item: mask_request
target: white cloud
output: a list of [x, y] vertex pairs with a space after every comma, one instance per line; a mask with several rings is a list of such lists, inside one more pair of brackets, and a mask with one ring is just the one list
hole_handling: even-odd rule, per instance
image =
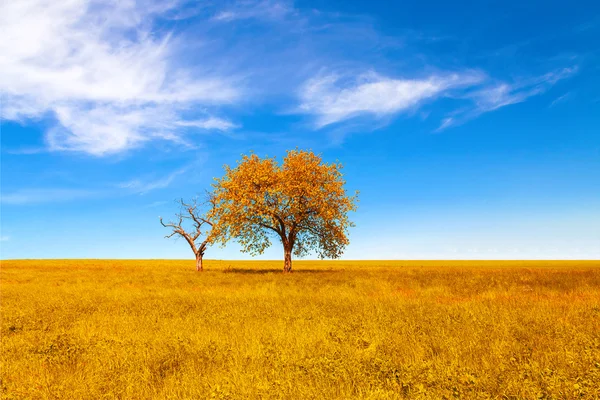
[[219, 130], [224, 131], [236, 128], [239, 126], [229, 121], [214, 117], [210, 117], [204, 120], [180, 121], [176, 124], [179, 126], [190, 127], [195, 127], [208, 130]]
[[10, 237], [8, 236], [0, 236], [0, 242], [9, 241], [10, 239]]
[[571, 93], [569, 92], [565, 94], [560, 96], [551, 102], [549, 106], [550, 108], [553, 107], [558, 104], [566, 101], [571, 97]]
[[522, 102], [528, 98], [539, 93], [539, 89], [535, 88], [531, 90], [516, 90], [505, 82], [497, 85], [485, 88], [473, 93], [471, 96], [474, 100], [477, 108], [483, 112], [491, 111], [505, 106]]
[[418, 108], [424, 103], [444, 96], [465, 100], [472, 104], [454, 111], [441, 121], [438, 131], [463, 123], [482, 114], [506, 106], [523, 102], [531, 97], [544, 93], [560, 80], [568, 78], [577, 72], [577, 66], [553, 71], [538, 77], [510, 83], [494, 81], [480, 72], [466, 71], [462, 73], [432, 75], [425, 78], [416, 79], [395, 79], [372, 72], [353, 76], [333, 74], [320, 75], [308, 80], [301, 88], [299, 93], [300, 101], [299, 112], [316, 116], [315, 124], [318, 128], [363, 115], [369, 115], [379, 118]]
[[220, 11], [213, 16], [212, 21], [228, 22], [245, 19], [256, 19], [270, 21], [280, 20], [284, 18], [288, 15], [293, 12], [293, 6], [289, 2], [273, 0], [264, 0], [260, 1], [243, 1], [235, 3], [230, 8]]
[[236, 19], [239, 18], [239, 13], [237, 13], [233, 11], [220, 11], [220, 12], [216, 14], [213, 18], [213, 20], [218, 21], [231, 21]]
[[440, 131], [444, 129], [453, 125], [455, 121], [454, 118], [450, 117], [448, 117], [443, 119], [441, 124], [439, 128], [438, 127], [438, 131]]
[[444, 119], [437, 131], [440, 131], [452, 126], [459, 125], [484, 113], [496, 110], [509, 105], [521, 103], [534, 96], [542, 94], [549, 90], [554, 84], [575, 74], [578, 70], [577, 66], [553, 71], [535, 78], [509, 84], [504, 82], [492, 84], [476, 90], [464, 94], [463, 97], [473, 102], [473, 106], [469, 108], [454, 113], [449, 117]]
[[347, 79], [339, 75], [331, 75], [319, 76], [308, 81], [301, 90], [300, 95], [301, 101], [300, 112], [316, 115], [316, 124], [318, 128], [360, 115], [369, 114], [379, 117], [396, 113], [416, 107], [425, 101], [441, 96], [445, 92], [451, 89], [479, 84], [483, 78], [482, 74], [475, 73], [436, 75], [421, 79], [392, 79], [372, 72]]
[[130, 181], [122, 183], [118, 185], [120, 188], [127, 189], [139, 194], [144, 194], [150, 191], [159, 189], [163, 189], [171, 185], [172, 182], [179, 176], [185, 173], [191, 169], [193, 165], [189, 165], [189, 166], [181, 168], [164, 177], [159, 179], [149, 180], [134, 179]]
[[179, 131], [185, 126], [203, 129], [231, 129], [235, 125], [208, 115], [205, 120], [185, 121], [182, 113], [194, 105], [213, 106], [234, 102], [241, 96], [232, 79], [206, 70], [196, 76], [178, 67], [172, 51], [172, 41], [169, 34], [156, 35], [152, 29], [152, 21], [175, 6], [177, 2], [69, 0], [62, 1], [38, 0], [0, 2], [0, 24], [3, 28], [0, 37], [0, 89], [3, 93], [2, 117], [9, 120], [22, 121], [50, 114], [56, 118], [58, 125], [48, 132], [48, 144], [52, 150], [74, 150], [99, 155], [123, 151], [149, 140], [158, 138], [172, 140], [179, 136]]

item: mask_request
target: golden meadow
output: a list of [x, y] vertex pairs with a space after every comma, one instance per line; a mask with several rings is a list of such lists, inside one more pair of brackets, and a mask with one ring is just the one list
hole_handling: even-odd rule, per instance
[[204, 398], [227, 399], [409, 399], [600, 399], [600, 261], [467, 261], [396, 261], [324, 262], [295, 261], [293, 274], [281, 274], [282, 262], [206, 261], [204, 273], [195, 273], [193, 261], [50, 260], [44, 261], [3, 261], [1, 271], [1, 398], [12, 399], [191, 399]]

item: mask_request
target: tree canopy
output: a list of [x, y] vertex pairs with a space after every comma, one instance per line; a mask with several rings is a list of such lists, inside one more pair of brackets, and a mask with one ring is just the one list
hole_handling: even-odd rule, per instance
[[349, 243], [348, 228], [355, 225], [348, 219], [348, 212], [356, 210], [357, 194], [349, 197], [344, 188], [345, 182], [341, 173], [342, 165], [338, 163], [325, 164], [321, 157], [309, 151], [290, 150], [280, 166], [274, 158], [261, 158], [254, 154], [244, 156], [235, 168], [225, 166], [225, 177], [215, 180], [213, 197], [215, 205], [209, 216], [214, 223], [214, 240], [223, 244], [234, 237], [241, 245], [243, 250], [252, 254], [260, 254], [270, 246], [273, 237], [280, 240], [284, 249], [284, 271], [289, 272], [292, 267], [291, 255], [302, 256], [314, 251], [322, 258], [338, 258]]

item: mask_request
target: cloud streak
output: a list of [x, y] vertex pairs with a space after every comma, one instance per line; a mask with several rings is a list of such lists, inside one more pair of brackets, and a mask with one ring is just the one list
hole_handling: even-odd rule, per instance
[[126, 182], [117, 185], [121, 188], [130, 190], [135, 193], [140, 194], [144, 194], [153, 190], [162, 189], [166, 188], [171, 185], [174, 180], [179, 176], [189, 171], [192, 166], [187, 166], [179, 169], [162, 178], [153, 180], [144, 180], [136, 179]]
[[575, 66], [552, 71], [541, 76], [513, 83], [508, 83], [504, 82], [488, 84], [475, 90], [469, 91], [461, 95], [464, 99], [471, 101], [472, 105], [464, 109], [454, 112], [449, 116], [443, 120], [437, 131], [441, 131], [450, 127], [462, 124], [485, 113], [493, 111], [506, 106], [521, 103], [534, 96], [540, 95], [546, 92], [559, 81], [568, 78], [577, 73], [578, 67]]
[[569, 92], [560, 96], [555, 99], [550, 103], [549, 108], [551, 108], [555, 106], [560, 103], [562, 103], [570, 99], [571, 95], [571, 93]]
[[0, 197], [0, 203], [8, 205], [22, 205], [48, 203], [61, 202], [94, 198], [98, 196], [101, 192], [82, 189], [43, 188], [38, 189], [22, 189], [14, 191], [10, 193], [2, 193]]
[[0, 195], [0, 203], [7, 205], [30, 205], [48, 203], [56, 203], [88, 200], [106, 197], [125, 196], [135, 194], [145, 194], [151, 191], [163, 189], [168, 187], [180, 176], [190, 171], [200, 163], [196, 162], [176, 170], [161, 178], [155, 179], [134, 179], [97, 190], [78, 188], [27, 188], [19, 189], [6, 193], [4, 190]]
[[265, 21], [276, 21], [284, 19], [288, 15], [294, 12], [293, 6], [289, 2], [285, 2], [274, 0], [264, 0], [260, 1], [242, 1], [234, 3], [231, 7], [218, 11], [212, 18], [213, 21], [224, 22], [232, 22], [237, 20], [254, 19]]
[[338, 74], [325, 75], [310, 79], [303, 87], [300, 92], [300, 112], [316, 116], [315, 126], [319, 128], [362, 115], [371, 115], [375, 117], [380, 117], [397, 113], [415, 108], [425, 102], [441, 96], [448, 90], [476, 85], [485, 78], [482, 74], [473, 72], [458, 74], [434, 75], [419, 79], [396, 79], [382, 76], [374, 72], [370, 72], [353, 77], [345, 77]]
[[221, 75], [207, 68], [199, 68], [193, 73], [178, 66], [173, 56], [173, 40], [169, 33], [156, 34], [152, 28], [152, 21], [175, 7], [177, 2], [97, 2], [93, 0], [72, 0], [60, 2], [41, 0], [26, 0], [14, 2], [2, 2], [0, 6], [0, 25], [4, 27], [0, 40], [0, 89], [3, 93], [2, 118], [22, 122], [30, 119], [52, 116], [57, 124], [47, 132], [47, 141], [51, 150], [73, 150], [100, 156], [123, 151], [155, 139], [170, 140], [177, 139], [185, 129], [224, 130], [232, 129], [235, 125], [227, 120], [219, 120], [207, 111], [204, 119], [186, 120], [183, 114], [192, 107], [200, 105], [205, 109], [236, 102], [242, 94], [233, 77]]
[[559, 81], [570, 77], [579, 71], [577, 66], [556, 70], [540, 76], [511, 83], [494, 80], [482, 72], [474, 71], [464, 71], [460, 73], [440, 73], [421, 78], [394, 78], [371, 72], [356, 75], [340, 74], [320, 74], [306, 81], [298, 93], [300, 104], [296, 112], [313, 115], [315, 128], [320, 129], [329, 125], [362, 116], [369, 116], [377, 119], [415, 110], [427, 103], [443, 97], [461, 101], [467, 101], [467, 105], [456, 109], [443, 119], [437, 131], [461, 124], [480, 115], [506, 106], [523, 102], [529, 98], [546, 92]]

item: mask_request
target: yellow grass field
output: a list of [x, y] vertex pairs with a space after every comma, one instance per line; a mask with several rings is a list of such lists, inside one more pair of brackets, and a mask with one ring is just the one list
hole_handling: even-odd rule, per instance
[[282, 262], [206, 261], [204, 273], [196, 273], [193, 261], [50, 260], [44, 261], [1, 261], [1, 392], [4, 399], [263, 399], [445, 399], [600, 399], [600, 261], [461, 261], [295, 261], [293, 274], [281, 274]]

